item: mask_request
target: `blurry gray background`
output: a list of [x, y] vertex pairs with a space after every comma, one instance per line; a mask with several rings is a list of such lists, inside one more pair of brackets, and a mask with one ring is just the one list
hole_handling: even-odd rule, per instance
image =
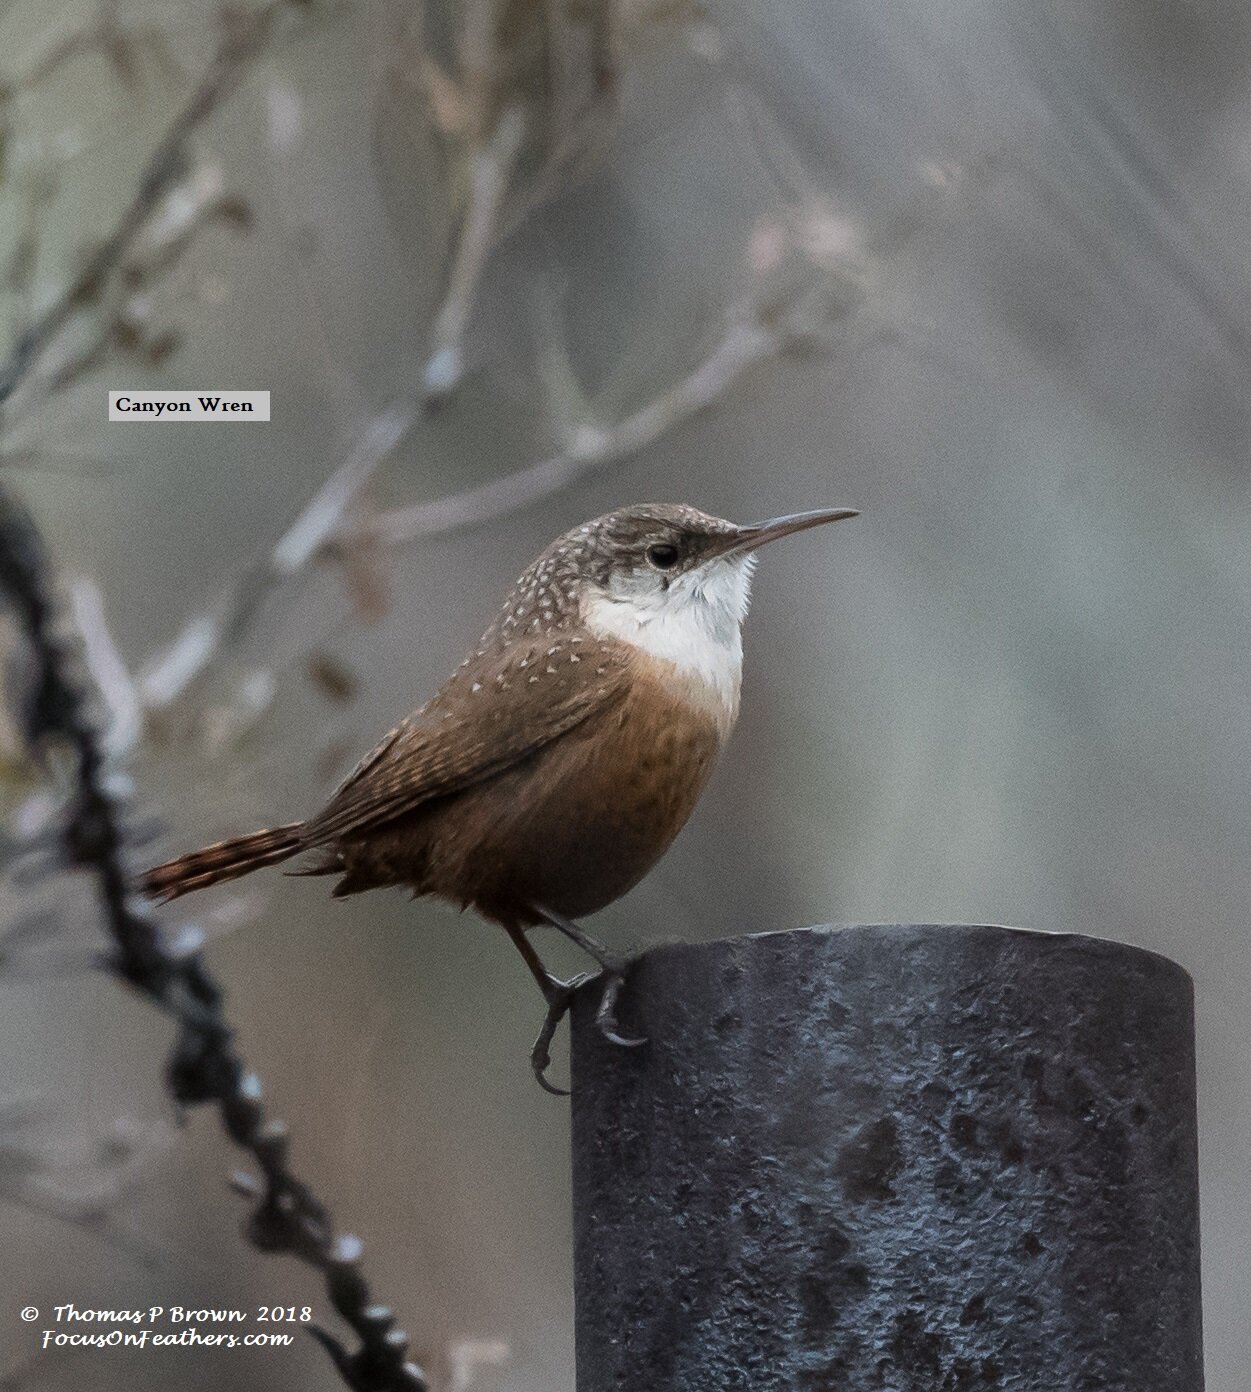
[[[459, 390], [428, 415], [417, 398], [469, 163], [465, 86], [452, 90], [462, 9], [431, 8], [424, 58], [413, 5], [343, 3], [293, 14], [188, 144], [188, 166], [153, 219], [151, 265], [197, 191], [239, 200], [188, 238], [171, 267], [111, 302], [142, 329], [96, 352], [91, 306], [48, 353], [51, 366], [7, 421], [5, 468], [42, 523], [112, 699], [115, 748], [135, 782], [136, 863], [311, 810], [363, 749], [448, 674], [520, 569], [559, 531], [624, 501], [680, 499], [740, 520], [825, 504], [858, 505], [861, 520], [772, 548], [759, 569], [739, 730], [694, 820], [661, 867], [592, 927], [619, 946], [829, 921], [989, 921], [1106, 935], [1169, 954], [1194, 975], [1198, 1000], [1207, 1362], [1211, 1392], [1241, 1392], [1251, 1360], [1247, 918], [1251, 889], [1251, 548], [1247, 548], [1251, 329], [1251, 15], [1239, 0], [1045, 0], [1034, 5], [727, 0], [624, 8], [614, 116], [571, 50], [566, 124], [587, 150], [546, 177], [540, 136], [509, 175], [516, 205], [474, 295]], [[332, 905], [323, 883], [266, 875], [165, 912], [205, 928], [245, 1052], [295, 1136], [295, 1163], [366, 1247], [367, 1271], [443, 1387], [542, 1392], [573, 1386], [567, 1108], [532, 1085], [526, 1061], [540, 1002], [506, 938], [475, 920], [395, 892]], [[32, 1354], [21, 1304], [324, 1304], [312, 1273], [244, 1247], [224, 1176], [237, 1161], [208, 1113], [177, 1128], [159, 1082], [170, 1024], [84, 964], [101, 939], [86, 885], [35, 875], [20, 838], [48, 812], [38, 781], [6, 747], [4, 789], [12, 833], [0, 922], [52, 905], [56, 928], [0, 942], [0, 1369], [19, 1387], [336, 1386], [311, 1340], [283, 1352]], [[0, 8], [6, 158], [0, 192], [6, 342], [62, 288], [90, 245], [115, 225], [153, 148], [213, 57], [221, 18], [210, 5], [11, 0]], [[365, 462], [328, 545], [277, 584], [175, 700], [125, 677], [107, 646], [137, 675], [298, 519], [325, 480], [388, 428], [395, 448]], [[123, 387], [271, 389], [270, 425], [106, 425], [105, 391]], [[550, 459], [516, 496], [468, 492]], [[74, 33], [96, 37], [42, 73], [41, 59]], [[451, 496], [443, 513], [396, 512]]]

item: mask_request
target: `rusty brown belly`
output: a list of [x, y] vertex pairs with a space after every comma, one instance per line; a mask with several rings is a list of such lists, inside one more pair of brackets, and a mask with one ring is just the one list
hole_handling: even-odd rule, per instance
[[375, 883], [409, 883], [417, 890], [475, 907], [490, 919], [526, 924], [537, 921], [535, 903], [571, 918], [592, 913], [618, 898], [638, 882], [666, 850], [688, 818], [711, 771], [720, 743], [714, 721], [650, 681], [640, 681], [623, 701], [603, 717], [594, 718], [501, 775], [455, 796], [436, 801], [372, 834], [368, 846], [343, 846], [344, 862], [354, 878]]

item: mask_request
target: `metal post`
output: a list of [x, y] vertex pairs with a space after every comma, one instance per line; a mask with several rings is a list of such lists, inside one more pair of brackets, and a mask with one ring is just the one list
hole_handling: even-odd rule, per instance
[[659, 946], [638, 961], [622, 1000], [621, 1027], [651, 1041], [633, 1052], [605, 1043], [594, 1026], [595, 992], [581, 992], [574, 1009], [573, 1130], [578, 1392], [1202, 1392], [1192, 988], [1186, 973], [1162, 956], [1102, 940], [981, 926], [876, 926], [764, 934], [708, 944]]

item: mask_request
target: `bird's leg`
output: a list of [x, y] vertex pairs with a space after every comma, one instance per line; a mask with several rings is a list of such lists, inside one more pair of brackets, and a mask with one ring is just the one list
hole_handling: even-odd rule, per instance
[[526, 937], [524, 930], [514, 924], [505, 924], [506, 929], [542, 992], [548, 1007], [546, 1016], [531, 1053], [531, 1065], [536, 1079], [541, 1087], [552, 1095], [567, 1096], [568, 1092], [548, 1082], [545, 1075], [550, 1063], [550, 1046], [560, 1022], [569, 1011], [574, 991], [588, 979], [585, 975], [579, 975], [567, 981], [560, 980], [547, 971], [533, 946]]
[[624, 981], [625, 971], [629, 964], [628, 959], [618, 958], [570, 920], [536, 903], [532, 908], [546, 923], [555, 928], [581, 948], [600, 965], [603, 989], [596, 1015], [597, 1026], [606, 1039], [622, 1047], [637, 1047], [647, 1042], [645, 1038], [634, 1038], [621, 1035], [616, 1015], [616, 1007]]

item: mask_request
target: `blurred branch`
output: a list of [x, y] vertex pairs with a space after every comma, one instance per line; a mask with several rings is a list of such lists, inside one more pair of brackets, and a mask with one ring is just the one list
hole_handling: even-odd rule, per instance
[[78, 58], [95, 53], [103, 55], [125, 87], [134, 87], [137, 59], [146, 50], [169, 68], [176, 67], [163, 30], [158, 25], [133, 22], [120, 17], [118, 0], [99, 0], [96, 18], [49, 40], [20, 66], [0, 80], [0, 102], [11, 99], [16, 93], [32, 91]]
[[748, 369], [812, 342], [815, 333], [830, 329], [824, 287], [805, 295], [781, 313], [756, 303], [742, 304], [730, 312], [721, 338], [707, 356], [679, 381], [611, 426], [584, 420], [569, 426], [565, 447], [552, 456], [505, 477], [428, 502], [393, 509], [352, 528], [342, 539], [345, 544], [368, 536], [391, 546], [449, 533], [486, 522], [559, 492], [595, 469], [630, 458], [717, 402]]
[[58, 752], [68, 763], [72, 783], [62, 840], [68, 861], [93, 876], [102, 914], [113, 947], [104, 965], [122, 980], [177, 1020], [178, 1035], [165, 1080], [178, 1105], [216, 1104], [230, 1139], [252, 1155], [263, 1177], [239, 1176], [235, 1187], [256, 1200], [246, 1234], [257, 1250], [297, 1256], [323, 1273], [332, 1306], [360, 1337], [360, 1347], [352, 1353], [322, 1328], [311, 1330], [329, 1353], [346, 1385], [358, 1392], [428, 1392], [424, 1375], [407, 1358], [407, 1337], [395, 1327], [391, 1311], [373, 1302], [360, 1270], [361, 1242], [351, 1235], [336, 1235], [327, 1209], [288, 1166], [289, 1136], [285, 1123], [266, 1115], [259, 1079], [245, 1067], [223, 1009], [223, 992], [201, 960], [199, 935], [188, 931], [171, 940], [160, 931], [147, 906], [131, 898], [124, 866], [120, 808], [112, 789], [103, 753], [65, 641], [57, 634], [41, 540], [28, 514], [15, 500], [0, 490], [0, 589], [8, 598], [31, 652], [33, 678], [20, 715], [28, 743], [49, 757]]
[[445, 145], [449, 167], [449, 194], [460, 204], [446, 287], [432, 330], [422, 384], [428, 401], [436, 403], [454, 390], [463, 376], [466, 335], [479, 285], [491, 252], [531, 210], [554, 195], [563, 180], [597, 160], [605, 147], [614, 108], [617, 73], [615, 0], [586, 0], [580, 5], [537, 3], [532, 0], [464, 0], [457, 10], [456, 72], [443, 71], [426, 43], [424, 6], [417, 5], [413, 23], [414, 51], [401, 62], [410, 88], [423, 99], [430, 131]]
[[506, 107], [490, 137], [471, 155], [468, 172], [469, 200], [457, 241], [444, 299], [435, 319], [423, 384], [428, 398], [434, 400], [447, 394], [459, 383], [463, 370], [463, 344], [475, 292], [497, 233], [500, 210], [524, 137], [526, 117], [521, 105]]
[[99, 0], [95, 19], [50, 39], [18, 68], [0, 80], [0, 103], [9, 101], [19, 92], [30, 92], [79, 58], [91, 53], [101, 53], [123, 86], [135, 86], [136, 63], [143, 52], [149, 53], [167, 67], [175, 66], [163, 29], [153, 24], [138, 24], [121, 17], [118, 0]]
[[42, 1149], [22, 1143], [17, 1134], [35, 1110], [25, 1098], [0, 1098], [0, 1201], [42, 1215], [86, 1233], [129, 1257], [142, 1269], [173, 1274], [169, 1253], [142, 1235], [125, 1231], [112, 1220], [112, 1210], [140, 1183], [161, 1140], [153, 1127], [141, 1127], [125, 1118], [118, 1118], [106, 1135], [94, 1138], [86, 1154], [68, 1167], [63, 1158], [56, 1162]]
[[227, 583], [210, 611], [192, 618], [170, 645], [146, 660], [137, 679], [143, 708], [152, 711], [164, 709], [186, 694], [223, 654], [232, 650], [244, 639], [264, 600], [285, 581], [303, 571], [324, 546], [341, 533], [347, 511], [377, 468], [416, 421], [420, 409], [415, 401], [407, 405], [394, 405], [379, 412], [350, 452], [267, 555], [262, 560]]
[[[271, 0], [251, 15], [243, 15], [228, 6], [221, 10], [221, 38], [216, 55], [205, 76], [163, 136], [148, 161], [132, 198], [112, 231], [37, 318], [19, 336], [5, 364], [0, 369], [0, 406], [9, 400], [78, 312], [99, 300], [133, 249], [139, 245], [151, 218], [157, 213], [167, 192], [185, 174], [186, 142], [234, 92], [253, 62], [264, 50], [282, 14], [299, 6], [302, 0]], [[35, 71], [46, 74], [49, 61], [65, 62], [63, 47], [59, 47]], [[80, 357], [80, 366], [93, 360], [99, 343]]]
[[142, 734], [142, 713], [136, 688], [125, 662], [117, 648], [105, 618], [103, 598], [97, 585], [87, 577], [75, 577], [70, 586], [71, 608], [76, 627], [83, 640], [84, 657], [94, 683], [110, 713], [110, 726], [103, 738], [104, 749], [111, 758], [120, 758], [129, 753]]

